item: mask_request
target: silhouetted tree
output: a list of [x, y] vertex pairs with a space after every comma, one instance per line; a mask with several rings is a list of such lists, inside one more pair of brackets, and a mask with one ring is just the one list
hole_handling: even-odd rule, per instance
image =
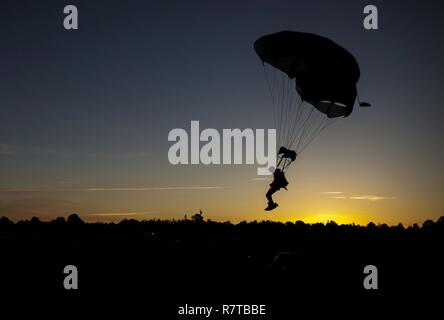
[[3, 215], [0, 219], [0, 226], [4, 226], [7, 227], [13, 225], [13, 222], [8, 218], [4, 216]]
[[67, 219], [67, 223], [75, 225], [79, 225], [84, 224], [83, 220], [75, 213], [74, 213], [70, 215], [69, 215]]
[[39, 218], [34, 216], [34, 217], [31, 218], [30, 223], [34, 225], [36, 225], [40, 224], [40, 220]]
[[301, 227], [305, 226], [306, 225], [303, 221], [299, 220], [298, 219], [295, 223], [296, 226]]
[[367, 228], [371, 229], [375, 229], [376, 227], [375, 223], [371, 222], [370, 221], [367, 225]]
[[433, 228], [435, 224], [433, 220], [428, 219], [428, 220], [425, 221], [422, 226], [425, 229], [431, 229]]
[[62, 224], [66, 223], [66, 221], [64, 217], [57, 217], [56, 219], [52, 221], [53, 223], [58, 224]]
[[203, 222], [204, 220], [203, 214], [201, 210], [200, 209], [199, 213], [194, 214], [191, 218], [193, 222], [198, 223]]
[[327, 222], [327, 226], [331, 226], [335, 227], [339, 225], [335, 222], [336, 221], [331, 220]]

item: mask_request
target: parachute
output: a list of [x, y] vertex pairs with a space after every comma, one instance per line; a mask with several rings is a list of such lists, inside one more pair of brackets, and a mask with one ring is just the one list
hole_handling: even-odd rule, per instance
[[[356, 84], [360, 76], [360, 71], [358, 63], [351, 53], [329, 39], [315, 34], [290, 31], [284, 31], [264, 36], [255, 41], [254, 48], [262, 62], [273, 101], [275, 123], [277, 130], [278, 145], [280, 146], [278, 167], [284, 171], [307, 146], [327, 127], [341, 117], [347, 117], [352, 113], [357, 94]], [[365, 101], [360, 106], [370, 106]]]

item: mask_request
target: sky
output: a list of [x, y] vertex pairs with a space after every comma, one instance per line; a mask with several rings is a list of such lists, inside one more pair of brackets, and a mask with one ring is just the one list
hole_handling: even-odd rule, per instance
[[[202, 210], [206, 218], [221, 221], [262, 220], [355, 223], [413, 224], [444, 215], [444, 162], [442, 90], [444, 45], [442, 39], [444, 19], [439, 1], [373, 1], [379, 12], [379, 30], [363, 29], [365, 1], [134, 1], [75, 1], [79, 14], [79, 30], [66, 31], [63, 27], [65, 1], [42, 1], [6, 0], [0, 6], [0, 214], [15, 220], [37, 217], [46, 220], [76, 212], [87, 221], [118, 221], [122, 219], [178, 219]], [[321, 34], [343, 46], [355, 56], [360, 65], [361, 77], [357, 86], [361, 98], [372, 103], [370, 108], [356, 108], [351, 115], [328, 128], [300, 155], [288, 172], [289, 190], [278, 192], [275, 197], [280, 206], [272, 212], [264, 211], [269, 180], [256, 175], [257, 165], [171, 165], [168, 160], [168, 133], [175, 128], [190, 130], [190, 121], [199, 119], [201, 128], [273, 128], [273, 108], [262, 66], [253, 49], [253, 42], [260, 36], [283, 30], [292, 30]]]

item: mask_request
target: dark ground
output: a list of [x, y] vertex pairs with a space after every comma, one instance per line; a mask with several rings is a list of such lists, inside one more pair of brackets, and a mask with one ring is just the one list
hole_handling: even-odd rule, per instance
[[[395, 306], [395, 300], [403, 302], [402, 308], [411, 308], [409, 301], [417, 302], [421, 299], [442, 299], [444, 287], [444, 217], [435, 222], [428, 220], [420, 227], [391, 227], [371, 224], [365, 227], [351, 225], [290, 223], [260, 222], [233, 224], [201, 221], [198, 216], [191, 220], [171, 221], [145, 221], [125, 220], [117, 224], [87, 224], [74, 215], [66, 219], [60, 218], [51, 222], [41, 222], [37, 219], [13, 223], [5, 218], [0, 219], [0, 290], [3, 301], [45, 301], [49, 304], [64, 300], [73, 306], [88, 304], [97, 308], [104, 301], [106, 310], [129, 303], [145, 312], [143, 319], [204, 319], [197, 317], [177, 317], [179, 305], [266, 304], [268, 313], [258, 319], [290, 319], [304, 311], [315, 312], [328, 308], [346, 308], [357, 306], [366, 310], [381, 306]], [[63, 286], [63, 268], [67, 265], [76, 265], [79, 273], [79, 290], [65, 290]], [[378, 267], [378, 290], [365, 290], [363, 268], [370, 264]], [[240, 319], [257, 319], [251, 316]]]

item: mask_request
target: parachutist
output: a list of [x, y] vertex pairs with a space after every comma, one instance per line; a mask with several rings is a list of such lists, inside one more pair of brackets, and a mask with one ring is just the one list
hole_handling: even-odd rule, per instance
[[268, 205], [265, 209], [266, 211], [270, 211], [276, 208], [278, 205], [277, 203], [273, 201], [272, 196], [273, 194], [283, 188], [287, 190], [288, 181], [286, 180], [285, 175], [283, 171], [279, 169], [276, 169], [273, 174], [274, 178], [273, 182], [270, 185], [270, 187], [267, 193], [266, 192], [266, 197], [268, 201]]
[[359, 100], [356, 86], [360, 76], [360, 67], [354, 56], [342, 46], [325, 37], [311, 33], [288, 31], [281, 32], [265, 35], [256, 40], [254, 44], [254, 49], [262, 62], [273, 101], [275, 121], [278, 134], [278, 143], [287, 146], [279, 148], [277, 168], [274, 172], [274, 179], [266, 195], [268, 206], [265, 210], [269, 211], [275, 209], [278, 205], [271, 199], [274, 193], [288, 185], [284, 173], [300, 153], [326, 128], [338, 118], [347, 118], [352, 112], [357, 98], [360, 107], [369, 107], [370, 103]]

